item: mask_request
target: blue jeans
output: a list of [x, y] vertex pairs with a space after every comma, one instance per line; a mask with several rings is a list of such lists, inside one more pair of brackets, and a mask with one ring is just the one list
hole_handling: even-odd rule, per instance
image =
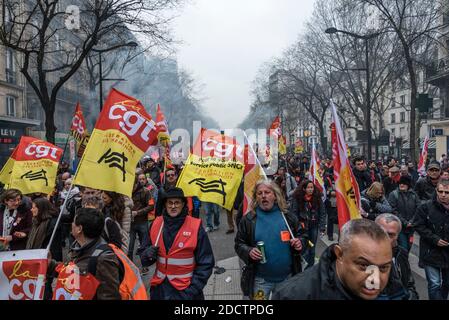
[[[207, 227], [211, 228], [211, 230], [214, 226], [218, 227], [220, 223], [219, 219], [220, 217], [220, 212], [219, 207], [218, 205], [213, 203], [205, 202], [206, 220]], [[214, 222], [213, 224], [212, 222], [212, 216], [213, 218]]]
[[[254, 286], [252, 295], [250, 298], [253, 300], [269, 300], [271, 294], [276, 288], [279, 284], [284, 283], [282, 282], [276, 283], [267, 281], [263, 278], [256, 276], [255, 275], [254, 282]], [[288, 276], [287, 279], [289, 278]]]
[[305, 270], [313, 266], [315, 262], [315, 251], [318, 235], [318, 225], [309, 228], [307, 233], [309, 241], [313, 243], [313, 247], [310, 247], [307, 243], [306, 248], [304, 254], [304, 259], [307, 263], [307, 268], [306, 266]]
[[430, 266], [424, 266], [426, 277], [428, 284], [428, 290], [429, 300], [447, 300], [449, 291], [449, 268], [441, 269], [443, 268], [438, 268]]
[[412, 247], [412, 243], [410, 243], [410, 238], [413, 233], [408, 233], [410, 232], [404, 233], [406, 232], [401, 231], [398, 237], [398, 239], [397, 241], [399, 246], [406, 250], [407, 252], [408, 253], [409, 253]]
[[132, 260], [133, 260], [134, 248], [135, 244], [136, 236], [137, 235], [139, 239], [139, 243], [142, 244], [145, 238], [149, 231], [148, 223], [146, 222], [142, 222], [144, 223], [131, 224], [130, 235], [130, 240], [128, 252], [128, 257]]

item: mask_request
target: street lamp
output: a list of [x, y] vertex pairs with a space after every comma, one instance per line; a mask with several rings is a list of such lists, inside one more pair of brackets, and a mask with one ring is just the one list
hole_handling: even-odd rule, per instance
[[121, 79], [103, 78], [102, 73], [102, 53], [108, 52], [114, 50], [124, 47], [130, 47], [134, 48], [138, 46], [137, 42], [132, 41], [127, 43], [123, 44], [116, 45], [106, 49], [96, 49], [92, 48], [92, 51], [97, 52], [99, 55], [99, 78], [100, 76], [99, 83], [100, 87], [99, 89], [99, 93], [100, 99], [99, 101], [100, 113], [102, 109], [103, 99], [103, 81], [124, 81], [124, 79]]
[[366, 71], [366, 109], [365, 124], [367, 132], [367, 140], [368, 156], [368, 160], [371, 160], [371, 146], [372, 142], [371, 135], [371, 108], [370, 85], [370, 81], [369, 58], [369, 40], [374, 38], [380, 35], [380, 33], [376, 33], [365, 35], [361, 35], [347, 31], [337, 29], [333, 27], [325, 29], [325, 33], [329, 34], [342, 33], [350, 36], [354, 38], [364, 40], [365, 44], [365, 68], [351, 69], [353, 70]]

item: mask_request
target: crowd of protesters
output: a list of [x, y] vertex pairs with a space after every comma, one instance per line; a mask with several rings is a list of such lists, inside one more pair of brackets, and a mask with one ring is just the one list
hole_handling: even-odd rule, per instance
[[[447, 299], [449, 290], [449, 164], [445, 157], [427, 164], [425, 175], [419, 176], [412, 162], [400, 165], [396, 159], [369, 163], [361, 156], [351, 157], [352, 169], [360, 191], [362, 219], [351, 221], [338, 233], [337, 193], [331, 159], [324, 159], [318, 169], [323, 179], [325, 192], [310, 179], [310, 161], [308, 156], [280, 156], [278, 169], [275, 174], [257, 183], [252, 195], [253, 205], [246, 215], [243, 211], [243, 181], [241, 184], [232, 210], [226, 211], [228, 228], [226, 234], [235, 234], [235, 251], [244, 263], [241, 285], [243, 293], [251, 299], [383, 299], [393, 300], [419, 299], [409, 262], [409, 257], [415, 233], [420, 235], [419, 264], [425, 271], [430, 299]], [[10, 189], [2, 191], [0, 209], [0, 250], [46, 249], [54, 232], [55, 236], [49, 249], [51, 253], [45, 299], [58, 298], [57, 283], [63, 272], [59, 263], [74, 264], [97, 279], [94, 292], [86, 292], [85, 296], [94, 299], [161, 299], [165, 300], [204, 299], [203, 290], [216, 263], [208, 235], [220, 228], [221, 207], [212, 203], [202, 202], [196, 197], [186, 197], [176, 184], [183, 165], [165, 165], [148, 157], [142, 159], [137, 168], [132, 198], [113, 192], [72, 185], [72, 175], [66, 163], [60, 164], [55, 191], [48, 195], [39, 193], [24, 195], [18, 190]], [[380, 268], [380, 287], [373, 291], [364, 285], [368, 264]], [[316, 248], [319, 237], [325, 236], [334, 243], [324, 251], [316, 264]], [[151, 265], [156, 266], [150, 285], [150, 295], [143, 289], [141, 276], [147, 274]], [[358, 263], [349, 258], [365, 252], [367, 261]], [[58, 215], [62, 208], [61, 222], [55, 232]], [[204, 228], [200, 215], [200, 208], [205, 214]], [[351, 268], [358, 268], [359, 273], [350, 273]]]

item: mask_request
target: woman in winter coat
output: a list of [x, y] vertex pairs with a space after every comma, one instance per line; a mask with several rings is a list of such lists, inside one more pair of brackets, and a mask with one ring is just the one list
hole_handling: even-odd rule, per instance
[[132, 200], [122, 195], [115, 192], [103, 191], [102, 195], [104, 206], [102, 211], [105, 217], [105, 229], [103, 233], [103, 237], [108, 243], [112, 243], [126, 252], [129, 244], [129, 237], [132, 215], [130, 205], [132, 208]]
[[28, 235], [31, 230], [32, 224], [32, 215], [28, 204], [29, 198], [23, 197], [21, 191], [14, 189], [9, 189], [4, 192], [1, 198], [0, 213], [0, 237], [4, 240], [0, 242], [2, 243], [11, 250], [22, 250], [26, 248]]
[[[32, 203], [31, 213], [32, 211], [32, 228], [29, 234], [26, 249], [46, 249], [57, 222], [58, 214], [56, 209], [47, 198], [36, 198]], [[53, 258], [58, 261], [62, 261], [62, 249], [61, 230], [59, 227], [50, 247], [50, 251]]]
[[369, 188], [361, 193], [361, 202], [363, 211], [362, 214], [364, 217], [374, 221], [377, 216], [383, 213], [392, 213], [393, 209], [385, 197], [384, 187], [382, 183], [378, 182], [374, 182]]
[[[26, 245], [26, 249], [46, 249], [56, 225], [58, 217], [58, 212], [51, 202], [47, 198], [41, 197], [33, 200], [31, 210], [33, 218], [32, 219], [32, 228], [29, 234], [28, 240]], [[51, 257], [58, 261], [63, 261], [62, 248], [62, 232], [60, 227], [58, 227], [51, 245], [50, 248]], [[51, 299], [53, 291], [51, 286], [53, 278], [49, 278], [45, 285], [44, 299], [47, 300]]]
[[300, 223], [303, 224], [309, 239], [308, 244], [303, 255], [308, 265], [305, 269], [307, 269], [313, 266], [315, 261], [315, 247], [317, 242], [319, 230], [323, 234], [324, 234], [326, 222], [326, 214], [324, 205], [322, 199], [322, 195], [310, 180], [305, 179], [298, 187], [293, 195], [290, 211], [292, 214], [296, 215]]

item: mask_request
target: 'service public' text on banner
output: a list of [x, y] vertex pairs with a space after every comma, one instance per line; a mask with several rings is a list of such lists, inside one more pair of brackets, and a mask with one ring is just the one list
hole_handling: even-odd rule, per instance
[[228, 210], [231, 210], [243, 175], [244, 168], [243, 149], [235, 140], [231, 138], [211, 130], [202, 130], [202, 133], [196, 142], [194, 149], [194, 153], [190, 155], [178, 180], [177, 186], [183, 189], [186, 196], [196, 196], [203, 201], [215, 203], [223, 207]]

